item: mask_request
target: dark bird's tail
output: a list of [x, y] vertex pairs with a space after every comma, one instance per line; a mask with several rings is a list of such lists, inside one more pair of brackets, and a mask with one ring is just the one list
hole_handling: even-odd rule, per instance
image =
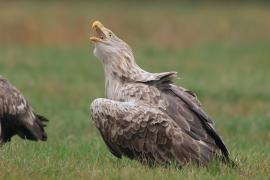
[[35, 118], [32, 124], [31, 125], [27, 123], [23, 123], [23, 124], [24, 125], [17, 129], [19, 130], [18, 134], [21, 138], [36, 141], [46, 141], [47, 139], [47, 133], [46, 133], [44, 128], [46, 127], [46, 122], [48, 122], [48, 119], [43, 116], [36, 114], [34, 114]]
[[45, 117], [37, 114], [35, 115], [36, 117], [37, 124], [38, 124], [41, 131], [41, 135], [39, 140], [46, 141], [47, 139], [47, 135], [44, 129], [47, 125], [46, 124], [48, 121], [49, 120]]

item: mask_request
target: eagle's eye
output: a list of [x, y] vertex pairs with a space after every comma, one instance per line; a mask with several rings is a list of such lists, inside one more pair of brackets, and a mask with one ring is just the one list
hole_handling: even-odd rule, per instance
[[109, 37], [112, 37], [112, 33], [110, 31], [109, 33]]

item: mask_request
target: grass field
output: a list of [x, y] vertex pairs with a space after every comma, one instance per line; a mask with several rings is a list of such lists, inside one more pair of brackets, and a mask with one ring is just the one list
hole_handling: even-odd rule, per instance
[[[39, 3], [32, 1], [26, 3], [0, 3], [0, 72], [19, 88], [31, 102], [36, 111], [47, 116], [50, 120], [47, 130], [49, 135], [48, 143], [34, 143], [14, 137], [11, 142], [0, 149], [0, 179], [181, 179], [269, 179], [270, 175], [270, 31], [270, 7], [265, 5], [245, 4], [196, 4], [170, 4], [154, 3], [139, 4], [125, 3]], [[89, 23], [95, 19], [99, 19], [132, 46], [138, 63], [147, 70], [154, 72], [177, 70], [182, 79], [176, 80], [176, 84], [183, 86], [196, 92], [208, 113], [215, 119], [216, 127], [228, 146], [233, 159], [237, 159], [239, 167], [234, 169], [214, 162], [207, 167], [186, 166], [181, 171], [174, 168], [149, 168], [125, 158], [118, 160], [110, 154], [89, 117], [89, 104], [93, 99], [104, 96], [104, 81], [102, 66], [92, 54], [93, 47], [89, 42]]]

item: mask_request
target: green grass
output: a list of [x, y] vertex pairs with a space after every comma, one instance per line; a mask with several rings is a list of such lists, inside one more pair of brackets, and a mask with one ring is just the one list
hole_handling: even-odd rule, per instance
[[[6, 77], [24, 93], [36, 111], [47, 116], [50, 120], [47, 130], [49, 138], [47, 143], [35, 143], [14, 137], [11, 142], [0, 149], [0, 179], [143, 179], [212, 179], [269, 179], [270, 169], [270, 68], [270, 41], [268, 35], [262, 33], [269, 27], [269, 22], [260, 19], [270, 15], [263, 6], [237, 6], [238, 12], [231, 6], [219, 7], [205, 6], [202, 10], [196, 6], [186, 5], [179, 10], [171, 5], [162, 6], [157, 5], [147, 10], [147, 7], [137, 5], [130, 8], [127, 17], [118, 17], [117, 23], [120, 27], [113, 26], [124, 35], [131, 33], [126, 39], [133, 45], [135, 54], [138, 64], [148, 71], [155, 72], [174, 70], [179, 71], [180, 80], [176, 80], [176, 84], [181, 85], [196, 92], [205, 109], [215, 120], [217, 130], [221, 134], [231, 153], [232, 158], [237, 160], [239, 167], [234, 169], [218, 163], [214, 162], [207, 167], [188, 166], [180, 170], [171, 167], [167, 168], [149, 168], [127, 158], [117, 159], [110, 154], [89, 117], [89, 104], [93, 99], [104, 96], [104, 80], [102, 66], [92, 54], [92, 46], [86, 45], [88, 34], [78, 34], [80, 40], [85, 35], [85, 41], [76, 42], [75, 37], [46, 41], [42, 40], [49, 35], [43, 30], [37, 30], [40, 35], [41, 39], [27, 41], [11, 37], [13, 31], [7, 32], [12, 43], [0, 44], [0, 73]], [[87, 22], [85, 16], [92, 15], [84, 4], [79, 4], [74, 7], [69, 4], [65, 5], [59, 14], [54, 14], [57, 8], [49, 4], [36, 5], [33, 1], [27, 13], [21, 9], [27, 9], [29, 4], [20, 6], [11, 4], [9, 10], [18, 14], [10, 14], [3, 7], [0, 14], [10, 18], [0, 18], [0, 24], [7, 24], [8, 28], [15, 32], [12, 22], [16, 24], [19, 17], [31, 18], [35, 28], [50, 22], [49, 17], [57, 16], [51, 20], [54, 26], [64, 13], [66, 19], [62, 25], [62, 29], [74, 28], [70, 22], [84, 17], [82, 24]], [[163, 39], [156, 40], [159, 35], [166, 36], [168, 31], [155, 32], [152, 36], [146, 25], [151, 17], [156, 29], [164, 27], [158, 21], [166, 11], [171, 11], [172, 23], [176, 25], [180, 17], [180, 23], [185, 24], [187, 31], [182, 32], [178, 29], [175, 33], [184, 39], [186, 46], [170, 37], [168, 41]], [[215, 24], [210, 27], [202, 22], [218, 22], [218, 18], [211, 16], [216, 13], [227, 23], [228, 39], [218, 35], [224, 30]], [[119, 22], [127, 22], [133, 20], [137, 25], [138, 31], [127, 29], [127, 25]], [[108, 20], [113, 11], [108, 7], [108, 12], [99, 12], [104, 19]], [[254, 22], [258, 25], [247, 32], [244, 31], [249, 21]], [[242, 32], [238, 39], [229, 35], [236, 31]], [[188, 31], [196, 26], [196, 22], [203, 28], [201, 32], [196, 27], [192, 33]], [[40, 15], [50, 16], [37, 22]], [[94, 4], [90, 9], [97, 7], [104, 7], [100, 4]], [[136, 10], [142, 12], [137, 18], [134, 14]], [[146, 19], [139, 22], [138, 18], [148, 15]], [[230, 9], [232, 14], [227, 17], [226, 9]], [[216, 38], [210, 40], [212, 29]], [[258, 16], [254, 17], [247, 12], [255, 12]], [[38, 12], [36, 17], [30, 16], [32, 12]], [[119, 7], [122, 10], [128, 5], [124, 4]], [[236, 22], [237, 26], [230, 26], [231, 22]], [[94, 10], [94, 15], [98, 17], [98, 11]], [[166, 24], [171, 24], [169, 19]], [[195, 21], [189, 21], [185, 17]], [[145, 33], [150, 37], [145, 37]]]

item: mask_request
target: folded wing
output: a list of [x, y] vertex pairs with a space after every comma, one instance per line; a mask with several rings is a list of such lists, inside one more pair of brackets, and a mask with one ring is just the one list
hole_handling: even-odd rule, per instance
[[123, 155], [133, 159], [137, 159], [141, 161], [165, 163], [169, 163], [176, 161], [181, 165], [191, 161], [201, 164], [207, 163], [215, 153], [215, 148], [214, 148], [199, 140], [193, 138], [186, 133], [169, 116], [158, 109], [150, 107], [144, 104], [140, 104], [133, 102], [122, 102], [99, 98], [95, 100], [91, 105], [91, 114], [96, 126], [99, 130], [105, 142], [113, 154], [119, 158]]
[[202, 108], [201, 105], [196, 96], [193, 92], [185, 89], [181, 87], [178, 87], [172, 84], [172, 79], [176, 75], [170, 75], [162, 76], [159, 80], [146, 82], [146, 83], [159, 89], [161, 93], [161, 97], [165, 102], [166, 108], [162, 110], [176, 122], [183, 130], [186, 133], [193, 138], [201, 141], [214, 148], [220, 149], [220, 150], [224, 157], [228, 159], [228, 151], [224, 143], [221, 138], [214, 129], [212, 120]]

